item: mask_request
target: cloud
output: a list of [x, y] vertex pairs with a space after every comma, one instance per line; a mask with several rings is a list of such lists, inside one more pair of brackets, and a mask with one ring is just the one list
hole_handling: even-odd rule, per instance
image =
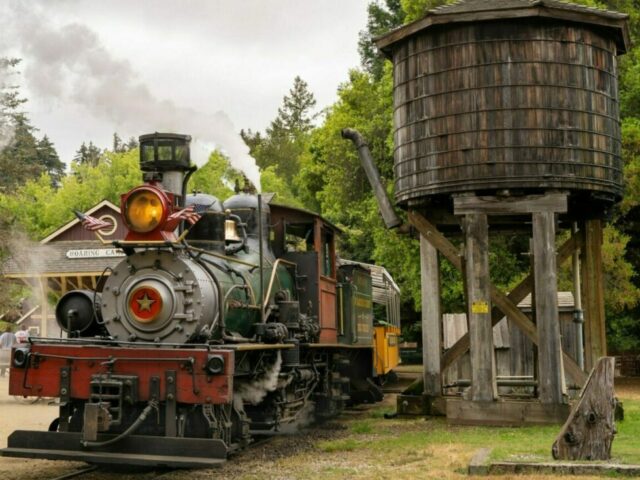
[[31, 4], [11, 3], [11, 18], [21, 18], [19, 23], [5, 25], [5, 34], [20, 48], [20, 54], [29, 59], [25, 66], [23, 74], [30, 91], [61, 105], [71, 103], [82, 106], [91, 116], [104, 119], [114, 123], [114, 129], [121, 126], [130, 130], [146, 133], [155, 131], [191, 134], [194, 143], [193, 160], [201, 167], [208, 159], [208, 147], [218, 148], [229, 157], [232, 165], [244, 172], [251, 181], [259, 187], [259, 169], [228, 115], [222, 111], [210, 111], [203, 106], [197, 110], [177, 105], [170, 99], [159, 99], [141, 78], [128, 60], [114, 56], [105, 47], [96, 33], [84, 24], [76, 23], [57, 24], [45, 11]]

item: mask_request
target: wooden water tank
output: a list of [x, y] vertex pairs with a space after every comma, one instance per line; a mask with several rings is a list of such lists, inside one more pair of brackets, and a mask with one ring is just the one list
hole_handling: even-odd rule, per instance
[[559, 189], [610, 203], [622, 195], [622, 167], [616, 56], [626, 51], [628, 40], [627, 15], [583, 7], [554, 0], [462, 0], [454, 4], [429, 11], [425, 18], [389, 33], [377, 41], [378, 46], [394, 63], [395, 196], [398, 203], [405, 206], [421, 202], [430, 197], [466, 192], [535, 191]]

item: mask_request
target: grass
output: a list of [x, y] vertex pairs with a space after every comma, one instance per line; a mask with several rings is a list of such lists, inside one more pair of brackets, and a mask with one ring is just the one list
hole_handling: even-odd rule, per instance
[[[466, 466], [471, 457], [480, 447], [492, 447], [490, 460], [529, 461], [552, 461], [551, 448], [561, 426], [538, 426], [514, 428], [468, 427], [448, 425], [444, 418], [399, 418], [388, 420], [381, 419], [381, 409], [374, 408], [358, 417], [346, 420], [348, 428], [345, 438], [320, 442], [318, 448], [341, 463], [340, 472], [346, 473], [343, 469], [355, 468], [359, 474], [353, 478], [384, 478], [379, 469], [381, 464], [397, 478], [411, 478], [419, 473], [421, 478], [463, 478], [466, 474]], [[625, 420], [617, 423], [618, 433], [613, 441], [612, 462], [626, 464], [640, 464], [640, 399], [624, 399]], [[347, 478], [339, 473], [325, 470], [323, 478]], [[309, 471], [309, 478], [315, 478], [313, 472]]]
[[[321, 435], [309, 443], [310, 447], [288, 455], [263, 458], [254, 451], [248, 450], [245, 457], [229, 462], [215, 478], [239, 480], [280, 479], [337, 480], [345, 479], [366, 480], [412, 480], [416, 479], [455, 480], [472, 480], [467, 473], [468, 463], [479, 448], [491, 447], [493, 460], [552, 461], [551, 446], [561, 426], [507, 428], [450, 426], [443, 418], [426, 418], [421, 417], [385, 419], [383, 414], [395, 411], [395, 398], [389, 395], [384, 403], [350, 410], [321, 431], [332, 430], [330, 435]], [[640, 381], [636, 379], [627, 383], [616, 380], [616, 390], [625, 407], [625, 421], [617, 423], [618, 433], [613, 443], [613, 461], [621, 463], [640, 464]], [[567, 475], [533, 474], [519, 477], [523, 480], [567, 480]], [[210, 472], [201, 474], [189, 473], [189, 480], [210, 480]], [[596, 479], [603, 477], [579, 477], [579, 480]], [[188, 477], [175, 475], [169, 478], [183, 479]], [[264, 447], [266, 451], [274, 447], [273, 443]], [[285, 437], [277, 440], [288, 442]]]

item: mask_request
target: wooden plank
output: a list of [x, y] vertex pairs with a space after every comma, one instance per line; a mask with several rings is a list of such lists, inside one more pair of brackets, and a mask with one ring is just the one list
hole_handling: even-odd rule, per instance
[[447, 423], [459, 425], [500, 426], [544, 425], [565, 423], [571, 409], [565, 404], [544, 404], [536, 400], [516, 400], [481, 402], [471, 401], [460, 398], [448, 398], [446, 403]]
[[507, 215], [540, 212], [556, 212], [563, 213], [567, 211], [567, 193], [548, 193], [543, 195], [531, 195], [515, 197], [475, 196], [459, 196], [454, 198], [454, 211], [455, 215], [460, 215], [472, 213], [483, 213], [489, 215]]
[[452, 263], [455, 268], [462, 271], [462, 263], [460, 251], [445, 237], [437, 230], [435, 226], [426, 220], [421, 214], [416, 211], [410, 210], [408, 213], [408, 218], [410, 222], [448, 261]]
[[442, 377], [441, 366], [442, 340], [442, 329], [440, 300], [440, 273], [438, 257], [438, 251], [420, 234], [421, 293], [422, 305], [422, 329], [423, 363], [424, 395], [436, 397], [442, 395]]
[[542, 403], [563, 403], [563, 396], [566, 392], [562, 362], [562, 350], [557, 299], [557, 276], [555, 246], [555, 213], [550, 212], [537, 212], [532, 214], [533, 228], [533, 256], [534, 262], [536, 322], [539, 340], [538, 347], [539, 385], [539, 398]]
[[488, 239], [488, 220], [485, 214], [468, 214], [464, 219], [466, 290], [467, 316], [469, 323], [470, 352], [471, 356], [471, 398], [475, 401], [491, 401], [497, 397], [497, 388], [493, 364], [494, 360], [493, 351], [493, 337], [491, 317], [491, 302], [488, 254], [489, 250]]
[[584, 247], [581, 251], [581, 264], [584, 320], [585, 370], [591, 370], [600, 357], [606, 356], [607, 350], [605, 327], [604, 294], [602, 259], [602, 220], [586, 220], [581, 226], [585, 236]]
[[602, 357], [598, 362], [596, 366], [591, 372], [579, 399], [555, 440], [552, 449], [554, 459], [571, 460], [609, 460], [611, 456], [611, 448], [616, 429], [614, 417], [616, 403], [614, 389], [615, 357]]
[[640, 478], [640, 465], [632, 465], [616, 463], [590, 463], [568, 462], [494, 462], [485, 466], [481, 471], [479, 465], [477, 472], [485, 472], [477, 474], [490, 475], [499, 475], [503, 478], [515, 478], [523, 476], [535, 476], [536, 478], [541, 475], [568, 476], [585, 475], [616, 478], [621, 477]]
[[48, 311], [48, 302], [47, 298], [48, 294], [48, 287], [46, 278], [40, 278], [39, 282], [41, 302], [41, 316], [42, 314], [41, 323], [41, 328], [38, 336], [47, 337], [48, 331], [47, 325]]
[[[469, 341], [468, 334], [466, 334], [456, 342], [449, 350], [443, 354], [442, 367], [443, 369], [449, 366], [459, 357], [469, 349]], [[566, 261], [573, 253], [577, 249], [582, 245], [582, 233], [578, 232], [567, 240], [563, 244], [558, 250], [556, 263], [560, 265]], [[507, 296], [512, 303], [518, 304], [532, 291], [534, 279], [532, 273], [521, 281]], [[506, 314], [495, 306], [492, 310], [492, 321], [493, 325], [497, 324]]]
[[[429, 222], [417, 211], [409, 211], [408, 218], [412, 225], [458, 269], [462, 271], [462, 263], [457, 248], [450, 242]], [[490, 284], [492, 304], [504, 314], [509, 315], [511, 319], [536, 346], [538, 341], [536, 327], [508, 296], [499, 291], [496, 287]], [[564, 367], [576, 383], [583, 384], [586, 379], [586, 375], [573, 359], [563, 353]], [[576, 235], [563, 245], [565, 249], [562, 253], [562, 258], [566, 259], [579, 243], [580, 236]], [[445, 359], [444, 366], [449, 365]]]

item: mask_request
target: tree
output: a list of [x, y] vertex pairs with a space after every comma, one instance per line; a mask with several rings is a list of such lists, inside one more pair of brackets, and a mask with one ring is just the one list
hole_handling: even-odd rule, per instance
[[60, 181], [64, 173], [65, 166], [60, 160], [53, 144], [46, 135], [39, 141], [34, 134], [37, 130], [30, 122], [26, 114], [21, 111], [21, 107], [27, 100], [21, 97], [18, 86], [6, 82], [18, 73], [13, 69], [20, 63], [19, 59], [0, 59], [0, 173], [0, 188], [5, 190], [14, 188], [30, 179], [36, 178], [43, 172], [49, 173], [54, 184]]
[[301, 164], [301, 158], [306, 152], [314, 120], [316, 116], [313, 112], [316, 101], [306, 82], [296, 75], [293, 86], [283, 98], [282, 106], [278, 108], [277, 115], [263, 134], [249, 130], [242, 130], [241, 135], [260, 169], [263, 171], [270, 167], [274, 167], [270, 174], [275, 175], [293, 187], [290, 192], [297, 197], [296, 183], [295, 178], [299, 173]]
[[237, 180], [241, 180], [242, 174], [231, 166], [228, 158], [218, 151], [215, 151], [210, 154], [209, 159], [206, 164], [199, 168], [191, 178], [188, 187], [189, 191], [200, 192], [210, 194], [223, 201], [234, 193], [233, 186]]
[[35, 130], [24, 114], [16, 114], [12, 120], [13, 125], [12, 140], [0, 151], [0, 170], [3, 174], [0, 178], [0, 189], [9, 190], [25, 182], [31, 178], [37, 178], [44, 170], [44, 166], [39, 163], [38, 150], [38, 142], [33, 134]]
[[38, 163], [44, 166], [44, 168], [51, 178], [54, 185], [59, 185], [65, 173], [65, 164], [61, 161], [53, 144], [46, 134], [37, 144]]
[[138, 150], [117, 154], [106, 152], [102, 161], [95, 166], [88, 163], [74, 165], [74, 175], [66, 175], [56, 189], [51, 178], [46, 172], [36, 179], [29, 180], [23, 185], [8, 193], [0, 194], [0, 211], [5, 212], [4, 220], [14, 228], [24, 230], [29, 237], [35, 240], [39, 240], [64, 223], [74, 218], [73, 210], [86, 210], [105, 198], [118, 205], [120, 195], [141, 183], [142, 176], [139, 167]]
[[134, 137], [130, 137], [128, 141], [124, 142], [117, 132], [113, 132], [112, 147], [111, 151], [115, 153], [123, 153], [138, 147], [138, 142]]
[[[90, 141], [88, 145], [84, 142], [77, 151], [73, 159], [73, 163], [79, 165], [86, 165], [97, 166], [100, 161], [102, 157], [102, 151], [97, 147]], [[121, 152], [114, 152], [117, 153], [123, 153]]]
[[378, 52], [374, 44], [374, 38], [402, 25], [404, 22], [405, 12], [402, 8], [400, 0], [384, 0], [384, 6], [377, 2], [368, 3], [367, 10], [368, 16], [366, 29], [359, 32], [358, 50], [360, 55], [362, 67], [378, 81], [382, 76], [385, 60]]
[[276, 129], [286, 131], [290, 135], [294, 137], [300, 134], [308, 133], [313, 128], [313, 121], [318, 115], [311, 113], [316, 104], [315, 96], [309, 91], [307, 83], [298, 76], [294, 77], [294, 86], [289, 90], [289, 95], [285, 95], [283, 99], [283, 106], [278, 109], [278, 115], [272, 124], [271, 130]]

